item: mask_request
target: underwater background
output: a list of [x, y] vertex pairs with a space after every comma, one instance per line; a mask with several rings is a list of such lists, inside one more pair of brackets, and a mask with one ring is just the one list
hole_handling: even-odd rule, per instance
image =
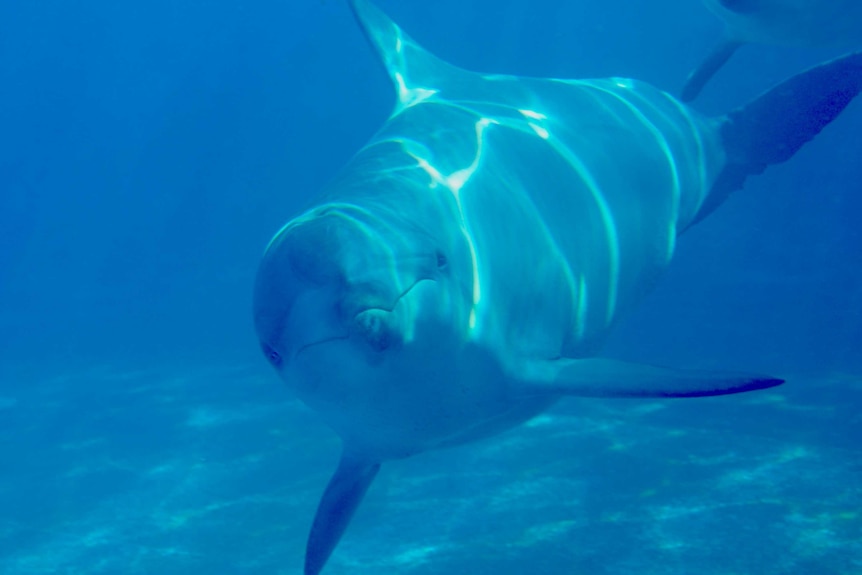
[[[395, 99], [391, 86], [347, 7], [341, 0], [121, 3], [50, 1], [0, 3], [0, 574], [155, 573], [300, 573], [307, 531], [319, 496], [339, 455], [337, 438], [287, 392], [261, 356], [251, 322], [251, 288], [257, 264], [270, 236], [324, 185], [385, 119]], [[721, 209], [680, 238], [676, 260], [653, 294], [613, 333], [607, 356], [666, 365], [765, 372], [788, 379], [783, 387], [765, 392], [693, 401], [565, 400], [546, 414], [495, 439], [386, 465], [324, 573], [465, 573], [716, 574], [862, 574], [862, 104], [856, 102], [790, 161], [748, 181]], [[377, 0], [423, 46], [454, 64], [477, 71], [571, 78], [625, 75], [674, 92], [721, 35], [721, 24], [699, 2], [608, 0]], [[828, 50], [746, 46], [723, 69], [693, 106], [709, 114], [725, 113], [797, 71], [838, 54]]]

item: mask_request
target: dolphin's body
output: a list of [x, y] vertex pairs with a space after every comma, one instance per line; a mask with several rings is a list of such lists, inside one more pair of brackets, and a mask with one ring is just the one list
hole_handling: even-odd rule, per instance
[[693, 100], [712, 77], [743, 44], [752, 43], [805, 47], [838, 47], [849, 48], [862, 46], [862, 0], [704, 0], [707, 7], [725, 22], [725, 35], [710, 54], [689, 76], [681, 94], [681, 100], [688, 101]]
[[481, 75], [455, 68], [429, 54], [367, 0], [353, 0], [354, 11], [396, 86], [397, 102], [392, 116], [309, 209], [285, 225], [269, 243], [256, 280], [254, 311], [256, 327], [264, 353], [298, 397], [324, 418], [343, 440], [343, 457], [321, 500], [308, 542], [305, 573], [317, 575], [336, 545], [382, 462], [503, 432], [538, 413], [563, 396], [690, 397], [734, 393], [778, 385], [779, 379], [746, 374], [680, 371], [592, 358], [611, 326], [644, 295], [671, 259], [678, 234], [713, 208], [748, 175], [789, 157], [836, 115], [860, 90], [860, 55], [833, 62], [794, 79], [745, 108], [719, 120], [702, 117], [663, 92], [631, 79], [609, 79], [572, 81]]

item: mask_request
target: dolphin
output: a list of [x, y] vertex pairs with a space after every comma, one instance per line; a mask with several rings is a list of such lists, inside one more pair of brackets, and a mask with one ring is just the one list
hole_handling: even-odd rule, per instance
[[718, 206], [746, 177], [788, 158], [835, 117], [858, 94], [862, 80], [862, 54], [845, 57], [795, 77], [746, 106], [718, 119], [701, 116], [668, 94], [637, 80], [619, 78], [566, 80], [476, 74], [453, 66], [431, 55], [368, 0], [352, 0], [353, 11], [393, 82], [396, 104], [386, 123], [308, 207], [277, 231], [264, 252], [254, 287], [253, 319], [263, 353], [292, 391], [342, 437], [342, 458], [322, 496], [308, 538], [304, 573], [315, 575], [321, 572], [383, 462], [485, 438], [515, 427], [565, 397], [700, 397], [759, 390], [783, 383], [776, 377], [727, 371], [692, 371], [629, 363], [596, 356], [608, 331], [649, 289], [671, 260], [679, 234]]
[[707, 7], [726, 23], [724, 37], [704, 60], [690, 73], [681, 92], [680, 99], [686, 102], [695, 99], [705, 85], [742, 45], [752, 43], [805, 47], [837, 47], [846, 48], [862, 46], [862, 3], [858, 0], [704, 0]]

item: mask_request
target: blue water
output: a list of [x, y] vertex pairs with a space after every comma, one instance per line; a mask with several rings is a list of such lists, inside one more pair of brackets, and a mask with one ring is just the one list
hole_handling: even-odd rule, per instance
[[[339, 450], [335, 436], [289, 395], [261, 359], [250, 318], [251, 283], [263, 248], [273, 232], [322, 186], [384, 120], [394, 99], [388, 81], [343, 2], [337, 0], [241, 3], [77, 2], [0, 3], [0, 494], [0, 573], [300, 573], [306, 530]], [[659, 364], [761, 371], [786, 377], [789, 383], [775, 391], [692, 402], [567, 401], [528, 425], [487, 442], [386, 465], [329, 566], [326, 573], [592, 573], [603, 574], [862, 573], [862, 353], [862, 161], [862, 104], [857, 102], [787, 164], [772, 167], [681, 240], [674, 265], [650, 298], [613, 336], [608, 355]], [[605, 0], [417, 1], [380, 0], [380, 5], [431, 51], [468, 69], [554, 77], [630, 76], [674, 91], [722, 31], [698, 2]], [[740, 51], [695, 104], [716, 115], [740, 105], [774, 83], [835, 53], [749, 45]]]

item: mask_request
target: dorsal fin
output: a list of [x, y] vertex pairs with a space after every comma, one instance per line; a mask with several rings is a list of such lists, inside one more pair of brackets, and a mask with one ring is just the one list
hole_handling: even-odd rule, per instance
[[434, 95], [447, 80], [466, 72], [438, 58], [426, 50], [407, 34], [383, 12], [368, 0], [351, 0], [350, 4], [357, 19], [371, 44], [379, 56], [396, 89], [396, 113], [402, 109], [420, 102]]

